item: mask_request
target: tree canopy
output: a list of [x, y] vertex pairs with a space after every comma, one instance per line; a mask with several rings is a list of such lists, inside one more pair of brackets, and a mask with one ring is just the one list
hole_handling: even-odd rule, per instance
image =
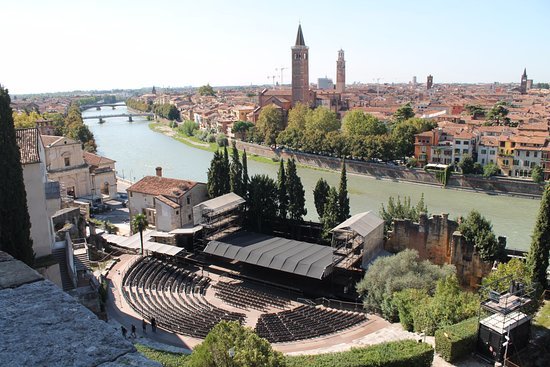
[[287, 184], [287, 180], [284, 165], [284, 161], [285, 160], [281, 159], [278, 174], [277, 186], [278, 192], [278, 216], [283, 219], [287, 218], [289, 199], [286, 186]]
[[527, 262], [531, 281], [539, 285], [541, 289], [547, 289], [548, 285], [547, 278], [547, 271], [549, 263], [550, 249], [550, 185], [546, 185], [541, 201], [539, 212], [537, 218], [533, 232], [531, 244], [527, 258]]
[[398, 313], [397, 306], [393, 301], [393, 297], [395, 293], [405, 289], [414, 289], [423, 290], [428, 293], [434, 291], [438, 280], [455, 273], [455, 266], [445, 265], [441, 267], [433, 264], [426, 260], [421, 260], [416, 250], [405, 250], [393, 256], [379, 258], [372, 263], [365, 274], [364, 278], [357, 284], [357, 290], [362, 297], [365, 308], [370, 311], [379, 312], [386, 318], [393, 321], [397, 319]]
[[252, 329], [241, 326], [237, 321], [223, 321], [213, 327], [202, 343], [195, 347], [187, 362], [188, 367], [281, 367], [285, 366], [285, 362], [283, 354], [274, 350], [269, 342], [255, 334]]
[[215, 96], [216, 94], [216, 93], [212, 87], [208, 84], [200, 87], [199, 86], [198, 93], [202, 96]]
[[317, 182], [313, 192], [314, 202], [319, 219], [321, 220], [324, 214], [325, 205], [327, 201], [330, 187], [325, 179], [320, 178]]
[[0, 249], [31, 266], [34, 261], [33, 243], [30, 234], [31, 224], [27, 204], [27, 197], [24, 180], [19, 147], [17, 143], [10, 97], [7, 89], [0, 85], [0, 203]]
[[338, 195], [338, 206], [337, 208], [338, 212], [337, 219], [338, 223], [336, 224], [343, 222], [350, 217], [350, 207], [347, 186], [347, 180], [346, 165], [345, 160], [342, 161], [342, 165]]
[[381, 135], [386, 133], [387, 131], [386, 125], [381, 121], [375, 117], [360, 110], [353, 110], [346, 113], [342, 123], [342, 129], [345, 134], [349, 136]]
[[242, 164], [239, 158], [239, 153], [236, 147], [235, 141], [233, 141], [232, 146], [232, 154], [230, 166], [230, 191], [242, 197], [244, 193], [243, 182], [243, 169]]
[[261, 232], [263, 220], [277, 217], [278, 201], [276, 200], [278, 192], [276, 182], [266, 175], [255, 175], [252, 176], [248, 185], [248, 213], [247, 211], [249, 225], [254, 229]]
[[504, 255], [505, 244], [497, 240], [497, 239], [493, 231], [491, 222], [484, 217], [476, 210], [472, 210], [466, 218], [462, 218], [458, 228], [467, 243], [474, 245], [481, 258], [485, 261], [490, 261], [502, 259]]
[[405, 196], [401, 202], [401, 196], [397, 196], [397, 199], [390, 197], [386, 208], [382, 203], [379, 213], [380, 216], [385, 222], [384, 228], [386, 232], [392, 228], [394, 219], [408, 219], [414, 222], [418, 222], [420, 214], [424, 213], [428, 214], [428, 209], [425, 203], [423, 193], [420, 199], [415, 206], [411, 205], [411, 201], [410, 197]]
[[284, 119], [281, 110], [272, 105], [262, 108], [256, 126], [256, 131], [260, 139], [266, 144], [271, 145], [276, 143], [276, 139], [279, 134], [284, 128]]
[[[220, 196], [229, 192], [230, 188], [229, 166], [227, 154], [223, 154], [219, 151], [215, 151], [207, 174], [207, 188], [208, 194], [210, 198], [214, 198]], [[227, 149], [225, 146], [225, 153], [227, 153]]]
[[395, 122], [400, 122], [414, 117], [415, 115], [414, 111], [412, 107], [412, 103], [408, 102], [399, 107], [393, 115], [393, 118]]
[[305, 207], [305, 192], [300, 178], [297, 174], [297, 170], [295, 160], [292, 158], [287, 161], [286, 180], [286, 188], [288, 195], [289, 200], [288, 209], [289, 218], [295, 220], [302, 220], [303, 216], [307, 214], [307, 210]]

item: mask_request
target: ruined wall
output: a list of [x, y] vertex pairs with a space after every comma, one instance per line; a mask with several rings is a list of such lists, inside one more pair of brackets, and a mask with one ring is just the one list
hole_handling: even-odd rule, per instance
[[417, 250], [421, 259], [426, 259], [437, 265], [452, 264], [457, 268], [457, 277], [462, 285], [475, 288], [480, 284], [481, 278], [490, 272], [492, 264], [481, 260], [479, 256], [475, 251], [473, 245], [468, 245], [464, 240], [462, 235], [457, 231], [458, 223], [448, 219], [448, 214], [434, 215], [429, 219], [423, 212], [419, 219], [419, 223], [399, 219], [394, 221], [394, 230], [388, 232], [388, 238], [385, 244], [385, 250], [395, 253], [408, 249]]

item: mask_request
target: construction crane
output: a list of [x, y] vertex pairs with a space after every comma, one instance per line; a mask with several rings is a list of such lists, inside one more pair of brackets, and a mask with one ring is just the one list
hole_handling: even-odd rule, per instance
[[283, 83], [284, 85], [284, 81], [283, 74], [284, 70], [289, 69], [286, 67], [283, 67], [279, 68], [275, 68], [276, 72], [279, 71], [280, 71], [280, 87], [282, 88]]
[[379, 97], [379, 89], [380, 83], [379, 83], [382, 78], [378, 77], [380, 78], [373, 78], [373, 81], [376, 81], [377, 85], [377, 97]]
[[276, 75], [269, 76], [268, 74], [267, 78], [272, 80], [273, 89], [275, 89], [275, 81]]

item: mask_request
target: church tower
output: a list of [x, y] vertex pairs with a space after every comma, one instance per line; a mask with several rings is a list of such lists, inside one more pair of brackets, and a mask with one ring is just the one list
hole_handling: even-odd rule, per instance
[[344, 52], [341, 48], [338, 52], [337, 68], [336, 79], [336, 91], [339, 93], [344, 93], [345, 91], [345, 65]]
[[430, 75], [428, 75], [427, 80], [427, 88], [428, 90], [432, 89], [433, 85], [433, 77], [430, 73]]
[[520, 90], [521, 94], [526, 94], [527, 92], [527, 88], [528, 78], [526, 73], [526, 69], [525, 67], [524, 72], [521, 78]]
[[295, 45], [292, 48], [292, 107], [298, 102], [300, 102], [310, 106], [309, 95], [309, 79], [308, 56], [308, 48], [305, 43], [301, 27], [299, 24]]

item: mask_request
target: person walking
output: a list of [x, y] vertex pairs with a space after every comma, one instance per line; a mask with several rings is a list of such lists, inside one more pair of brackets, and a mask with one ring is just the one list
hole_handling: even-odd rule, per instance
[[151, 328], [153, 332], [156, 332], [156, 321], [154, 317], [152, 317], [151, 320]]
[[127, 337], [127, 330], [122, 324], [121, 327], [122, 336], [125, 338]]
[[131, 337], [135, 339], [137, 337], [136, 334], [136, 328], [134, 324], [132, 324], [131, 327]]
[[146, 329], [147, 325], [145, 319], [142, 319], [142, 329], [144, 334], [146, 334]]

